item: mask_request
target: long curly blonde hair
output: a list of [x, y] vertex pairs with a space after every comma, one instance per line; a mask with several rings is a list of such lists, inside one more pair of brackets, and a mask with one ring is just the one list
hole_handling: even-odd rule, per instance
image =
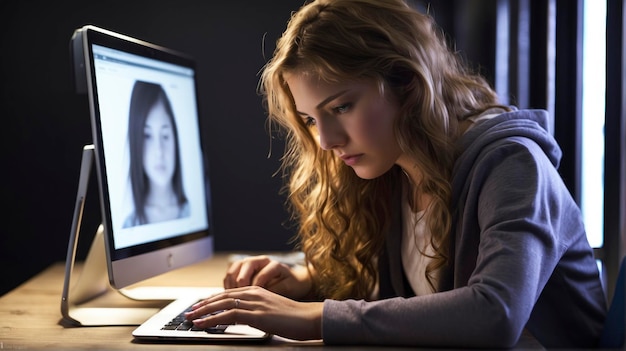
[[432, 263], [427, 267], [425, 278], [433, 285], [430, 273], [447, 263], [451, 223], [450, 194], [451, 171], [456, 157], [454, 143], [458, 135], [459, 121], [497, 104], [497, 96], [482, 77], [470, 71], [460, 58], [448, 48], [445, 38], [430, 16], [418, 12], [402, 0], [317, 0], [304, 6], [292, 15], [286, 30], [278, 41], [273, 57], [263, 69], [259, 86], [271, 123], [275, 122], [285, 134], [286, 148], [282, 161], [283, 174], [288, 180], [285, 187], [292, 216], [298, 227], [297, 240], [311, 268], [316, 295], [321, 298], [368, 298], [375, 287], [378, 275], [376, 262], [390, 225], [392, 208], [392, 189], [400, 183], [402, 175], [397, 165], [379, 178], [369, 180], [361, 179], [330, 151], [322, 150], [311, 128], [306, 126], [296, 110], [293, 98], [285, 81], [286, 75], [305, 72], [328, 82], [370, 78], [377, 83], [381, 92], [387, 89], [396, 96], [401, 105], [394, 129], [401, 151], [413, 158], [424, 176], [418, 190], [433, 198], [428, 208], [427, 219], [435, 252]]

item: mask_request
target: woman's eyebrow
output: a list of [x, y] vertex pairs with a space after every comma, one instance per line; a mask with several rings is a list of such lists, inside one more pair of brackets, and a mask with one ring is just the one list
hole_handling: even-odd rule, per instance
[[[344, 94], [349, 91], [346, 89], [341, 91], [326, 98], [319, 103], [316, 107], [316, 109], [320, 109], [331, 101]], [[299, 111], [295, 111], [299, 114], [303, 116], [307, 116], [309, 114]]]

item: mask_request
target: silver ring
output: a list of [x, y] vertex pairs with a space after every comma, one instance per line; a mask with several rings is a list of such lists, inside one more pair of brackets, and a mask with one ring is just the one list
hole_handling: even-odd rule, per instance
[[240, 299], [236, 298], [238, 299], [235, 299], [235, 305], [234, 309], [238, 309], [240, 304]]

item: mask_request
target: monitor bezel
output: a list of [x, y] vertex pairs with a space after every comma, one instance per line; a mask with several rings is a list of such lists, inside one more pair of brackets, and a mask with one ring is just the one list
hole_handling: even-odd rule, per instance
[[[75, 31], [72, 42], [77, 88], [79, 92], [84, 89], [88, 96], [97, 176], [100, 199], [107, 265], [110, 285], [116, 288], [122, 288], [149, 278], [211, 257], [213, 253], [213, 232], [208, 164], [206, 158], [202, 156], [204, 175], [204, 187], [208, 227], [204, 230], [196, 231], [157, 241], [116, 249], [114, 236], [105, 158], [95, 72], [93, 46], [97, 45], [190, 68], [196, 71], [196, 61], [189, 55], [128, 36], [91, 25], [87, 25]], [[196, 97], [198, 96], [197, 79], [194, 75], [194, 85]], [[202, 138], [198, 136], [203, 150]], [[197, 106], [198, 115], [201, 109]], [[200, 154], [205, 155], [202, 149]]]

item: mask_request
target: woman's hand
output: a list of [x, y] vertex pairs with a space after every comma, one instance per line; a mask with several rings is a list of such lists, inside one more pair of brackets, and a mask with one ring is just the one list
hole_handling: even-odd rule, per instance
[[[186, 318], [191, 321], [199, 328], [206, 328], [222, 324], [246, 324], [269, 333], [296, 340], [308, 340], [321, 339], [321, 322], [323, 307], [323, 302], [298, 302], [290, 299], [257, 286], [230, 289], [201, 301], [192, 307], [192, 312], [186, 313]], [[210, 314], [217, 311], [224, 311], [216, 314]]]
[[292, 299], [299, 300], [311, 295], [312, 286], [311, 278], [307, 268], [302, 266], [290, 267], [283, 263], [271, 259], [267, 256], [262, 255], [249, 257], [232, 263], [228, 269], [225, 277], [223, 281], [225, 289], [229, 289], [250, 286], [259, 286], [276, 293]]

